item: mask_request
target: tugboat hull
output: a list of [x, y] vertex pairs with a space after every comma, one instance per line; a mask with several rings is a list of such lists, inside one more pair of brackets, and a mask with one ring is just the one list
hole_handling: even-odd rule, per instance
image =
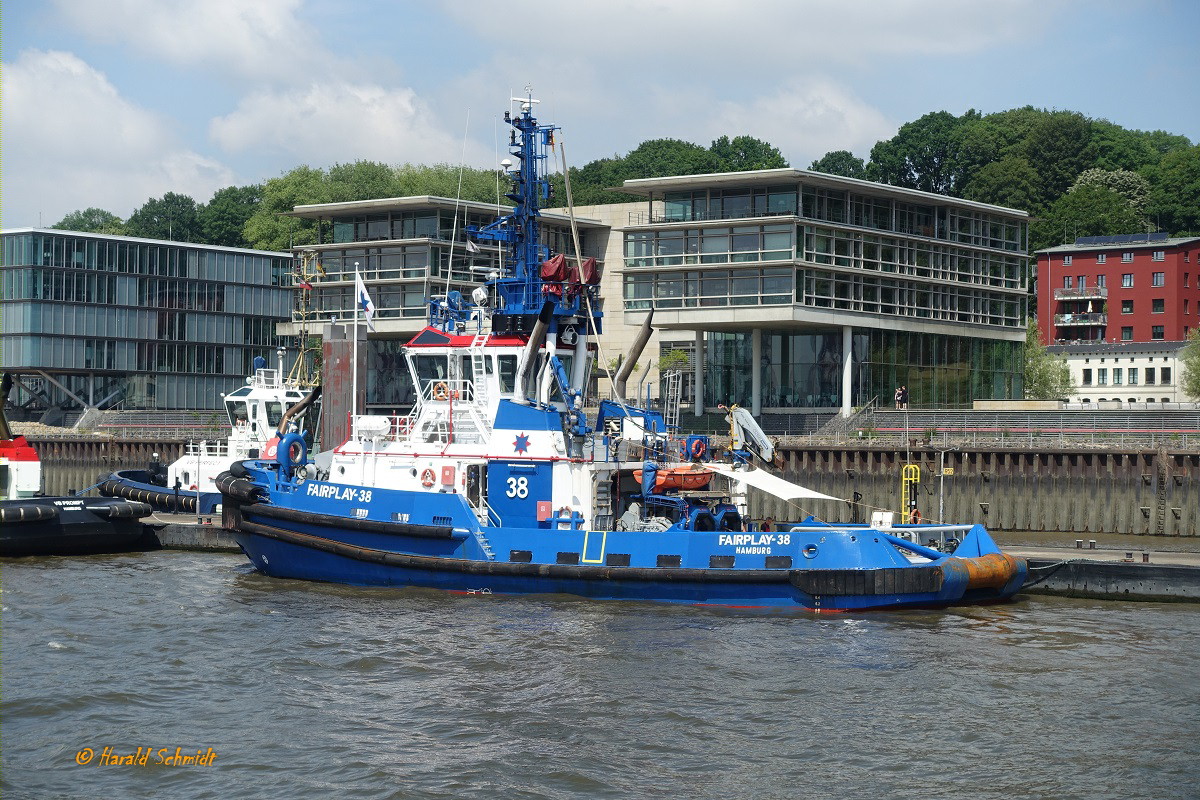
[[152, 513], [152, 508], [141, 503], [95, 498], [56, 498], [52, 497], [0, 502], [0, 556], [11, 557], [50, 555], [72, 555], [123, 552], [139, 549], [146, 541], [147, 532], [140, 519]]

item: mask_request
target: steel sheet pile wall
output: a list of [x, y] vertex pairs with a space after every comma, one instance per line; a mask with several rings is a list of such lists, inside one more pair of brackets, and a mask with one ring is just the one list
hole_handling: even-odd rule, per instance
[[[944, 466], [954, 472], [944, 477], [944, 521], [952, 523], [980, 522], [997, 531], [1048, 531], [1177, 536], [1200, 536], [1200, 454], [1159, 450], [1076, 450], [1030, 451], [1015, 449], [999, 450], [946, 450]], [[913, 447], [910, 451], [865, 447], [805, 447], [784, 445], [781, 450], [785, 478], [836, 497], [851, 498], [856, 491], [863, 496], [857, 509], [848, 504], [814, 503], [801, 507], [756, 494], [751, 501], [750, 517], [795, 520], [810, 512], [824, 519], [847, 520], [857, 510], [858, 519], [866, 521], [874, 509], [900, 511], [900, 467], [909, 462], [921, 467], [921, 486], [917, 489], [918, 506], [925, 522], [938, 519], [940, 450]]]

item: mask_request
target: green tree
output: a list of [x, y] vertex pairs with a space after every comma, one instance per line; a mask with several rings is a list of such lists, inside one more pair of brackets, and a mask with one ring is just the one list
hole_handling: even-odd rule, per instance
[[[405, 164], [396, 168], [396, 196], [410, 196], [429, 195], [482, 202], [508, 202], [503, 195], [510, 190], [509, 178], [500, 175], [498, 171], [472, 168], [461, 168], [457, 165], [441, 163], [432, 165], [421, 165]], [[460, 168], [461, 172], [461, 196], [460, 191]]]
[[681, 370], [686, 369], [689, 361], [686, 352], [677, 349], [673, 349], [661, 355], [657, 363], [657, 367], [660, 375], [672, 370]]
[[1065, 112], [1043, 112], [1031, 128], [1024, 143], [1023, 154], [1039, 177], [1040, 202], [1048, 205], [1060, 196], [1073, 184], [1077, 176], [1089, 165], [1088, 150], [1091, 134], [1091, 124], [1081, 113]]
[[725, 135], [713, 141], [710, 150], [720, 161], [722, 165], [719, 171], [744, 171], [785, 168], [790, 166], [778, 149], [765, 141], [744, 134], [731, 139]]
[[327, 202], [348, 202], [401, 196], [401, 189], [396, 169], [380, 162], [360, 160], [352, 163], [335, 165], [329, 169], [325, 175]]
[[828, 174], [860, 179], [865, 179], [867, 175], [866, 166], [862, 160], [846, 150], [829, 151], [821, 158], [811, 163], [809, 170]]
[[1134, 233], [1144, 231], [1145, 225], [1143, 218], [1130, 204], [1126, 198], [1110, 189], [1094, 185], [1083, 185], [1063, 195], [1055, 201], [1048, 212], [1031, 226], [1031, 249], [1036, 250], [1060, 244], [1072, 243], [1077, 237]]
[[108, 211], [94, 207], [73, 211], [51, 227], [57, 229], [115, 235], [125, 234], [124, 222], [120, 218]]
[[1098, 186], [1110, 189], [1125, 198], [1129, 205], [1140, 214], [1144, 215], [1148, 206], [1151, 187], [1149, 182], [1143, 175], [1127, 170], [1106, 170], [1099, 168], [1089, 168], [1080, 173], [1070, 191], [1083, 186]]
[[1025, 348], [1025, 370], [1024, 379], [1025, 397], [1029, 399], [1052, 400], [1065, 399], [1074, 394], [1076, 388], [1066, 361], [1049, 353], [1041, 342], [1041, 334], [1036, 321], [1032, 318], [1028, 321]]
[[1180, 380], [1183, 392], [1190, 400], [1200, 400], [1200, 328], [1194, 328], [1188, 335], [1188, 343], [1180, 353], [1179, 359], [1181, 370]]
[[1152, 189], [1149, 214], [1159, 230], [1164, 230], [1176, 235], [1200, 235], [1200, 144], [1185, 149], [1173, 150], [1162, 157], [1157, 169], [1157, 181]]
[[1037, 209], [1038, 195], [1038, 176], [1026, 160], [1019, 156], [1009, 156], [983, 166], [973, 175], [962, 195], [967, 199], [1033, 212]]
[[642, 178], [713, 173], [723, 171], [722, 161], [715, 153], [699, 145], [675, 139], [656, 139], [643, 142], [626, 156], [619, 171], [623, 179]]
[[203, 237], [197, 204], [190, 196], [167, 192], [160, 198], [151, 198], [131, 215], [126, 224], [127, 233], [132, 236], [186, 242], [203, 242]]
[[255, 212], [261, 200], [262, 192], [262, 185], [251, 185], [240, 187], [228, 187], [218, 190], [209, 201], [199, 209], [199, 219], [204, 241], [209, 244], [233, 247], [248, 247], [249, 243], [244, 236], [244, 229], [247, 222]]
[[261, 201], [243, 229], [245, 238], [254, 249], [285, 251], [294, 245], [311, 244], [316, 242], [316, 227], [313, 221], [280, 215], [293, 210], [294, 206], [329, 202], [328, 187], [324, 170], [301, 165], [276, 178], [269, 179], [263, 186]]
[[871, 149], [871, 173], [877, 179], [889, 184], [936, 193], [956, 195], [967, 179], [962, 170], [962, 142], [957, 133], [962, 121], [947, 111], [928, 113], [914, 122], [905, 123], [893, 139], [879, 142]]

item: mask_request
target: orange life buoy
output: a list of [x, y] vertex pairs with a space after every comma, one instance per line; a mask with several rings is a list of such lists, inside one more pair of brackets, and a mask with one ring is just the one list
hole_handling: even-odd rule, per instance
[[691, 446], [691, 454], [694, 459], [699, 459], [703, 457], [706, 449], [704, 441], [700, 439], [695, 439]]
[[421, 479], [422, 485], [426, 488], [432, 487], [435, 481], [435, 475], [431, 468], [426, 468], [422, 474]]
[[447, 384], [444, 382], [438, 382], [433, 386], [432, 393], [433, 398], [440, 401], [448, 399], [449, 395], [449, 390]]

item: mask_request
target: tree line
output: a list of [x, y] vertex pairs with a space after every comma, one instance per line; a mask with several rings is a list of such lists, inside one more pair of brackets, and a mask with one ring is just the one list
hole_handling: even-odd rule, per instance
[[[1079, 236], [1165, 231], [1173, 235], [1200, 235], [1200, 148], [1184, 136], [1158, 131], [1131, 130], [1075, 112], [1043, 110], [1028, 107], [984, 115], [972, 109], [959, 117], [944, 111], [932, 112], [902, 126], [893, 138], [877, 142], [865, 160], [846, 150], [831, 151], [810, 164], [810, 170], [874, 181], [1024, 210], [1031, 214], [1030, 251], [1072, 241]], [[448, 164], [393, 166], [371, 160], [322, 168], [300, 166], [261, 184], [219, 189], [206, 204], [173, 192], [149, 200], [125, 219], [97, 207], [73, 212], [52, 227], [277, 251], [316, 241], [313, 222], [279, 215], [293, 206], [425, 194], [496, 203], [507, 189], [495, 171], [460, 167]], [[670, 138], [647, 140], [628, 153], [599, 159], [569, 170], [573, 201], [580, 205], [629, 202], [630, 196], [610, 190], [629, 179], [790, 167], [776, 146], [750, 136], [721, 137], [706, 146]], [[557, 204], [566, 205], [565, 181], [560, 173], [551, 176]]]

